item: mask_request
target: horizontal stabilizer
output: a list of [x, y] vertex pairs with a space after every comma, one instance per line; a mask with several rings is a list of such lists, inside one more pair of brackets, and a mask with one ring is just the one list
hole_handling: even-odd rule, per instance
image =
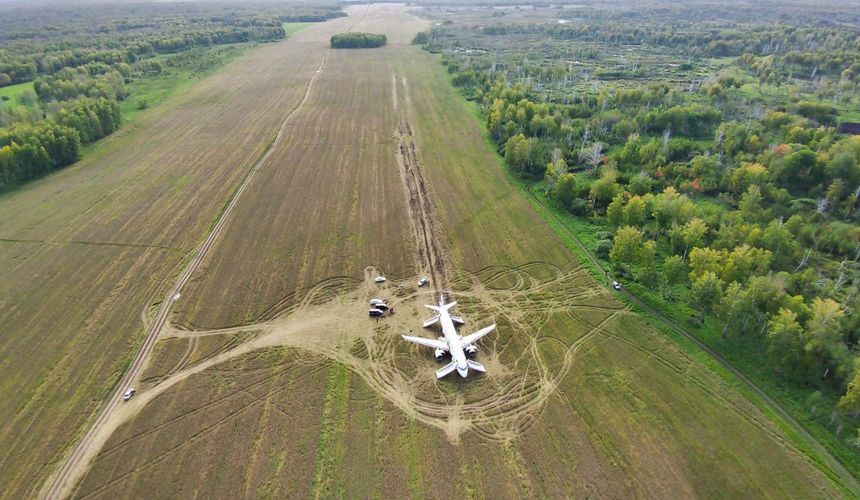
[[452, 360], [452, 362], [445, 366], [437, 370], [436, 373], [437, 379], [441, 379], [456, 369], [456, 362]]
[[461, 318], [457, 316], [452, 315], [450, 316], [453, 322], [461, 325], [465, 324], [465, 321]]
[[441, 316], [437, 315], [433, 317], [428, 319], [423, 322], [423, 327], [428, 327], [438, 322]]
[[449, 310], [457, 305], [456, 301], [445, 304], [439, 305], [434, 305], [424, 304], [427, 308], [435, 311], [440, 312], [443, 310]]
[[443, 341], [435, 339], [431, 339], [422, 337], [415, 337], [403, 335], [402, 336], [403, 339], [417, 344], [422, 345], [436, 349], [441, 349], [447, 352], [449, 348], [447, 343]]
[[479, 339], [491, 332], [496, 328], [496, 324], [493, 324], [480, 330], [479, 331], [462, 338], [461, 341], [464, 346], [475, 343]]
[[484, 373], [486, 372], [484, 365], [478, 362], [471, 360], [467, 360], [468, 365], [470, 369]]

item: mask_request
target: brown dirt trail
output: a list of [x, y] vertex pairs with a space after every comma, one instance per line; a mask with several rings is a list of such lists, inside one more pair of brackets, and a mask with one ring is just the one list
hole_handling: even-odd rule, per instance
[[[324, 57], [318, 68], [309, 81], [304, 96], [297, 106], [289, 113], [282, 123], [272, 144], [261, 158], [255, 164], [234, 194], [209, 234], [193, 258], [185, 268], [174, 286], [162, 302], [154, 321], [150, 325], [143, 344], [99, 415], [70, 453], [62, 462], [57, 472], [49, 478], [40, 496], [49, 499], [67, 497], [71, 491], [118, 424], [126, 419], [118, 415], [117, 407], [122, 404], [122, 394], [142, 372], [171, 311], [171, 307], [218, 237], [227, 220], [253, 178], [282, 141], [288, 123], [306, 102], [312, 90], [314, 81], [323, 70], [325, 63]], [[123, 404], [123, 411], [129, 407]]]

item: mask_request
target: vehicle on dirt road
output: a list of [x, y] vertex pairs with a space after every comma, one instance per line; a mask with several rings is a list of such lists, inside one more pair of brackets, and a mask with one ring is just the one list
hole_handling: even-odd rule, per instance
[[129, 400], [133, 397], [136, 392], [135, 388], [130, 388], [123, 394], [122, 398], [125, 402]]
[[429, 282], [428, 278], [424, 277], [423, 277], [417, 282], [417, 286], [420, 287], [422, 287], [428, 284]]

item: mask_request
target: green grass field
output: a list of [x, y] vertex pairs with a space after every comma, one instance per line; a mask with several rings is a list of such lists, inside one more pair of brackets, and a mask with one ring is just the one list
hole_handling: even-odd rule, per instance
[[[128, 86], [129, 96], [119, 104], [124, 123], [131, 121], [144, 110], [157, 105], [176, 93], [189, 89], [196, 83], [256, 45], [251, 43], [192, 49], [177, 55], [159, 56], [153, 59], [166, 65], [161, 74], [136, 77]], [[182, 62], [172, 65], [171, 60], [182, 56]]]
[[286, 37], [288, 38], [292, 36], [296, 33], [305, 28], [316, 23], [308, 22], [289, 22], [282, 24]]
[[33, 89], [33, 81], [29, 82], [25, 82], [0, 88], [0, 107], [8, 108], [22, 104], [18, 100], [19, 97], [24, 91]]

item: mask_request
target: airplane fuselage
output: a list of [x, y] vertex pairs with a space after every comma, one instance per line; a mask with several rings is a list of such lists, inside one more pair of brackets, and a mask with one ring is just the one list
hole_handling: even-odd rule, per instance
[[443, 333], [443, 337], [432, 339], [421, 337], [401, 335], [404, 340], [435, 349], [435, 356], [438, 362], [443, 360], [445, 352], [451, 356], [452, 362], [436, 371], [437, 378], [441, 378], [456, 370], [463, 379], [467, 377], [470, 369], [479, 372], [486, 372], [485, 368], [481, 363], [467, 358], [468, 353], [471, 357], [478, 351], [474, 343], [496, 329], [495, 323], [462, 338], [457, 332], [455, 323], [463, 325], [465, 321], [461, 318], [450, 314], [449, 310], [456, 306], [456, 302], [444, 303], [444, 295], [440, 293], [439, 305], [427, 305], [425, 306], [439, 314], [423, 322], [423, 327], [427, 328], [438, 323]]
[[440, 300], [439, 322], [446, 342], [449, 348], [448, 350], [452, 358], [452, 361], [456, 363], [456, 368], [458, 372], [462, 377], [466, 377], [468, 373], [468, 365], [467, 360], [461, 340], [461, 338], [457, 333], [453, 321], [447, 308], [443, 307], [445, 304]]

